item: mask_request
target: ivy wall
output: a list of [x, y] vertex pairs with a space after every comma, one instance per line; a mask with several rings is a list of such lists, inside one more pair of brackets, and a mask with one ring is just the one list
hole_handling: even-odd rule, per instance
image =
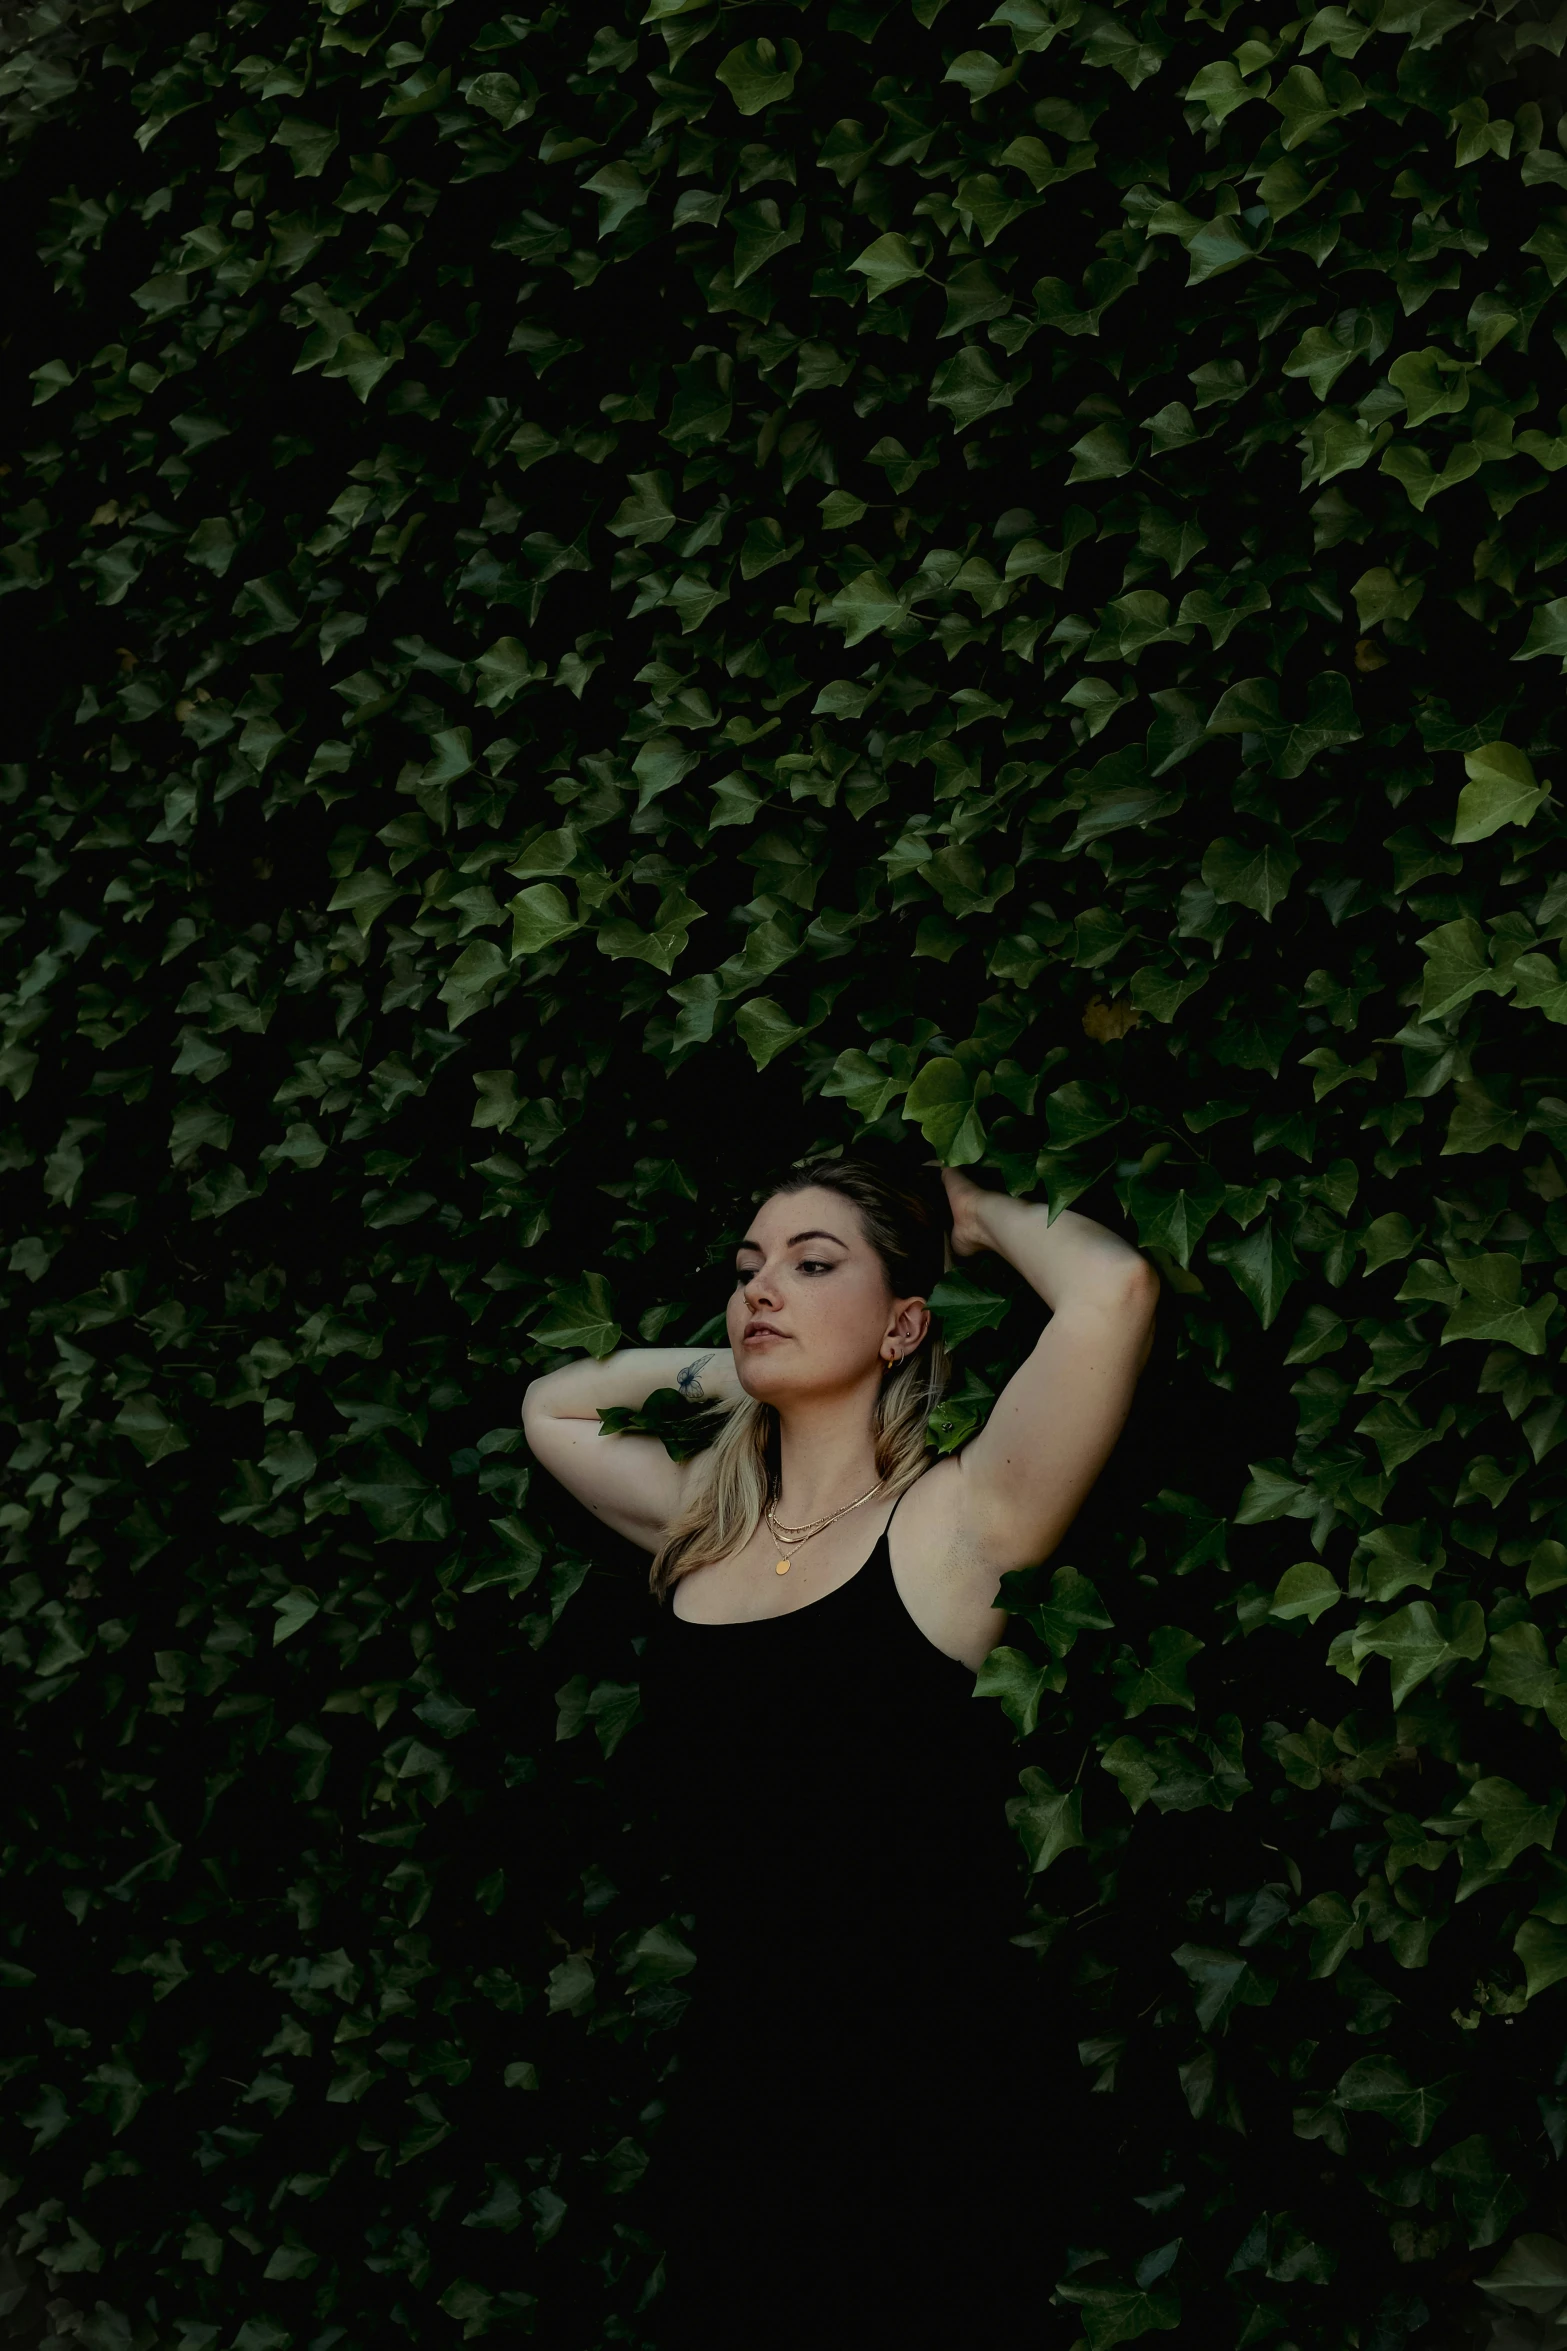
[[[1161, 1348], [1123, 1452], [1059, 1563], [1028, 1575], [981, 1688], [1017, 1725], [1018, 1930], [1039, 1954], [1040, 2002], [1070, 2000], [1115, 2157], [1070, 2274], [1038, 2278], [1041, 2341], [1536, 2351], [1566, 2343], [1563, 1796], [1567, 1217], [1561, 663], [1567, 652], [1567, 184], [1562, 16], [1437, 0], [1322, 7], [941, 0], [583, 7], [45, 0], [0, 31], [6, 169], [3, 1051], [6, 1788], [0, 2341], [69, 2334], [89, 2351], [659, 2343], [657, 2163], [702, 1936], [644, 1837], [637, 1722], [642, 1575], [529, 1469], [517, 1402], [537, 1368], [713, 1326], [724, 1240], [779, 1160], [871, 1132], [1127, 1223], [1166, 1276]], [[979, 1262], [939, 1295], [961, 1374], [937, 1434], [960, 1444], [1039, 1325], [1015, 1281]]]

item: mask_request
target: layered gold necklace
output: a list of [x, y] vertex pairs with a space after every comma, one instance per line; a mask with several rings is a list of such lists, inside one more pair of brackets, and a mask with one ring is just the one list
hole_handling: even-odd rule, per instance
[[771, 1501], [764, 1506], [764, 1519], [780, 1553], [775, 1565], [775, 1573], [780, 1576], [788, 1573], [792, 1565], [792, 1555], [801, 1547], [843, 1516], [862, 1506], [880, 1492], [885, 1481], [879, 1478], [874, 1486], [854, 1501], [799, 1529], [789, 1528], [779, 1524]]

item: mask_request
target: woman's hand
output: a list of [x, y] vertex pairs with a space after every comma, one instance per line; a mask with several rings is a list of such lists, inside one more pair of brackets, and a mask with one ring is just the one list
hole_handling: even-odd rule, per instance
[[983, 1223], [984, 1212], [991, 1195], [962, 1171], [951, 1167], [941, 1167], [940, 1175], [947, 1194], [952, 1216], [952, 1246], [954, 1255], [959, 1258], [969, 1257], [993, 1245]]

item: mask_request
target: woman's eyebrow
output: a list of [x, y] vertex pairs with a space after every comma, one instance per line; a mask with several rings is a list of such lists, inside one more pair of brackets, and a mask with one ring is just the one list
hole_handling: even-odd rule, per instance
[[[790, 1237], [785, 1246], [792, 1248], [807, 1240], [815, 1238], [825, 1239], [840, 1247], [849, 1246], [837, 1236], [822, 1228], [813, 1228]], [[761, 1244], [752, 1239], [746, 1239], [736, 1245], [736, 1255], [747, 1250], [759, 1255], [765, 1254]]]

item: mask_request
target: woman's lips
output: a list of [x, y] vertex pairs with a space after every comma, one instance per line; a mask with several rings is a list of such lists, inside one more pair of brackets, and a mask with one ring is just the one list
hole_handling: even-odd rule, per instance
[[767, 1339], [783, 1339], [786, 1335], [770, 1325], [763, 1323], [747, 1325], [743, 1335], [744, 1343], [749, 1345]]

